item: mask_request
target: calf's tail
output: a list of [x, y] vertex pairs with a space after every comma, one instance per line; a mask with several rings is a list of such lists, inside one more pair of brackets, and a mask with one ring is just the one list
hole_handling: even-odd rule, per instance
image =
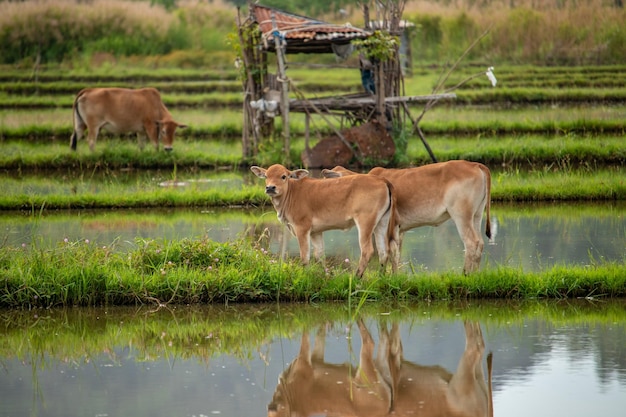
[[493, 403], [492, 380], [492, 369], [493, 353], [489, 352], [487, 359], [488, 381], [488, 416], [493, 417], [494, 413], [493, 412]]
[[486, 196], [485, 194], [486, 202], [486, 226], [485, 231], [487, 238], [491, 238], [490, 210], [491, 202], [491, 174], [489, 168], [483, 165], [480, 166], [480, 167], [485, 176], [486, 186]]
[[77, 133], [77, 124], [79, 123], [84, 125], [85, 123], [80, 114], [78, 110], [78, 101], [85, 91], [83, 88], [77, 95], [73, 103], [73, 132], [70, 139], [70, 146], [71, 150], [76, 151], [77, 145], [78, 134]]
[[70, 141], [70, 147], [72, 151], [76, 151], [77, 145], [77, 135], [75, 130], [74, 130], [71, 136]]
[[393, 272], [397, 271], [399, 262], [400, 250], [399, 225], [398, 220], [397, 203], [393, 185], [389, 181], [385, 180], [387, 184], [390, 200], [388, 211], [390, 211], [390, 217], [387, 232], [387, 240], [389, 255], [391, 258]]

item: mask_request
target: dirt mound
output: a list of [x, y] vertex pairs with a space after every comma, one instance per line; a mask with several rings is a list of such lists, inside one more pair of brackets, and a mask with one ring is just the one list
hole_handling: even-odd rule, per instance
[[304, 166], [308, 168], [331, 168], [337, 165], [348, 166], [360, 165], [363, 161], [367, 160], [368, 164], [385, 165], [393, 156], [395, 152], [395, 145], [388, 131], [379, 122], [372, 121], [341, 131], [342, 136], [350, 145], [351, 149], [342, 141], [338, 135], [334, 135], [324, 138], [312, 148], [306, 149], [302, 152], [301, 157]]

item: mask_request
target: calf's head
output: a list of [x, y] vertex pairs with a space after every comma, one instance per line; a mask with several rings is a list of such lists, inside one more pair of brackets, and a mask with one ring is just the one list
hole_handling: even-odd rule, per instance
[[291, 171], [279, 164], [275, 164], [266, 169], [256, 166], [252, 166], [251, 170], [257, 177], [265, 179], [265, 193], [272, 198], [278, 197], [285, 194], [288, 188], [289, 183], [289, 179], [300, 179], [309, 175], [309, 171], [302, 169]]
[[180, 124], [173, 120], [160, 120], [156, 122], [158, 131], [158, 139], [163, 145], [165, 151], [172, 151], [173, 148], [172, 143], [173, 145], [174, 136], [177, 128], [184, 128], [188, 125]]

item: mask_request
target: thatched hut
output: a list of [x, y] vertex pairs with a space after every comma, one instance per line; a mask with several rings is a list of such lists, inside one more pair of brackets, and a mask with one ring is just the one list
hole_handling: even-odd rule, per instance
[[[378, 13], [375, 24], [370, 22], [368, 8], [364, 9], [365, 28], [334, 24], [256, 4], [249, 4], [249, 15], [244, 19], [238, 15], [238, 31], [241, 49], [242, 78], [245, 95], [243, 108], [244, 124], [242, 138], [244, 158], [255, 157], [261, 142], [274, 134], [274, 118], [281, 117], [284, 158], [289, 162], [290, 148], [289, 114], [295, 112], [306, 113], [305, 150], [301, 156], [304, 166], [322, 166], [367, 161], [389, 160], [397, 150], [389, 133], [391, 122], [403, 123], [407, 103], [420, 97], [405, 97], [398, 38], [405, 28], [400, 18], [401, 12], [394, 1], [389, 1], [389, 7]], [[345, 58], [353, 53], [355, 41], [361, 44], [360, 67], [363, 93], [323, 98], [307, 99], [306, 97], [290, 98], [290, 82], [285, 63], [287, 54], [334, 54]], [[319, 142], [315, 149], [309, 146], [309, 120], [312, 115], [318, 115], [329, 122], [328, 116], [338, 116], [349, 121], [353, 131], [328, 123], [334, 134], [324, 143]], [[275, 56], [276, 73], [269, 73], [268, 56]], [[379, 54], [383, 51], [384, 57], [368, 53], [368, 45], [373, 45], [372, 50]], [[382, 48], [380, 42], [387, 42]]]

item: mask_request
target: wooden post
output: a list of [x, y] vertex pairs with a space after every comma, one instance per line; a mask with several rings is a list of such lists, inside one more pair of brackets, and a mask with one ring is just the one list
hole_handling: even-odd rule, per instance
[[[256, 64], [253, 51], [254, 45], [246, 42], [251, 42], [251, 39], [244, 39], [239, 6], [237, 9], [237, 17], [238, 35], [241, 48], [243, 63], [246, 75], [246, 79], [243, 83], [244, 92], [243, 109], [243, 115], [244, 117], [242, 135], [242, 151], [244, 159], [254, 156], [258, 153], [258, 134], [256, 126], [256, 112], [250, 106], [250, 101], [256, 98], [256, 91], [254, 79], [252, 73], [256, 68]], [[250, 144], [250, 134], [252, 133], [254, 143]]]
[[[244, 92], [246, 95], [243, 101], [243, 110], [242, 108], [243, 116], [242, 143], [242, 155], [244, 159], [250, 156], [250, 149], [249, 138], [250, 128], [248, 124], [249, 118], [249, 101], [247, 95], [248, 92], [247, 87], [249, 84], [248, 80], [249, 76], [243, 83]], [[237, 21], [238, 35], [242, 54], [243, 62], [240, 64], [244, 66], [246, 73], [249, 71], [249, 65], [245, 51], [246, 46], [243, 39], [241, 23], [240, 7], [237, 7]]]
[[385, 103], [386, 93], [386, 85], [384, 73], [384, 69], [385, 65], [382, 61], [378, 61], [375, 66], [376, 70], [375, 78], [376, 82], [376, 103], [377, 119], [381, 125], [386, 127], [388, 121], [386, 115], [386, 107]]
[[310, 149], [309, 144], [310, 134], [309, 130], [310, 128], [310, 115], [307, 110], [305, 114], [305, 150], [309, 150]]
[[274, 13], [272, 13], [273, 34], [278, 64], [278, 80], [281, 84], [282, 97], [281, 98], [281, 112], [283, 124], [283, 133], [284, 145], [283, 149], [285, 156], [285, 162], [290, 163], [290, 141], [289, 118], [289, 81], [286, 75], [284, 52], [286, 48], [284, 39], [282, 39], [280, 33], [278, 32]]

